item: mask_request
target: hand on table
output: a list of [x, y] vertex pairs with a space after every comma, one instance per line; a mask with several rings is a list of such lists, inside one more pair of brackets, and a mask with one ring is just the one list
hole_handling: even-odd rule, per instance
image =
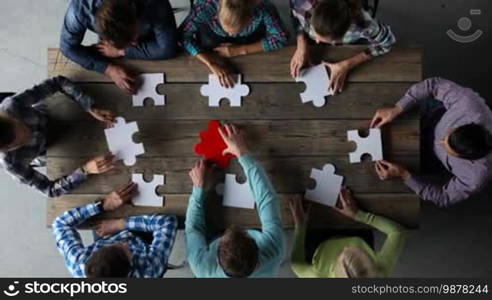
[[104, 123], [107, 129], [113, 127], [116, 121], [116, 116], [112, 111], [99, 109], [94, 108], [90, 108], [89, 112], [95, 119]]
[[226, 66], [224, 62], [222, 62], [218, 61], [220, 60], [214, 59], [208, 63], [208, 66], [211, 72], [218, 77], [220, 83], [222, 87], [230, 88], [234, 87], [235, 83], [236, 83], [235, 80], [233, 72]]
[[302, 69], [307, 66], [311, 65], [310, 58], [309, 49], [306, 47], [297, 47], [296, 51], [291, 59], [290, 66], [290, 72], [292, 77], [295, 78], [299, 77]]
[[358, 210], [358, 207], [353, 197], [351, 192], [348, 188], [344, 187], [343, 187], [340, 193], [339, 198], [339, 207], [336, 206], [333, 208], [341, 214], [349, 218], [354, 219], [356, 214]]
[[207, 166], [206, 162], [203, 160], [199, 160], [191, 170], [189, 173], [189, 177], [191, 178], [194, 187], [203, 188], [205, 184], [205, 181], [208, 176], [208, 174], [212, 171], [213, 167]]
[[132, 94], [136, 94], [137, 90], [137, 80], [136, 76], [127, 70], [123, 67], [119, 65], [113, 64], [109, 64], [106, 69], [105, 74], [114, 81], [114, 82], [119, 88], [128, 92]]
[[232, 124], [226, 124], [219, 128], [219, 133], [228, 147], [223, 151], [223, 155], [231, 154], [239, 158], [249, 152], [245, 141], [244, 136], [240, 130], [236, 126]]
[[120, 187], [106, 196], [102, 202], [104, 212], [105, 211], [111, 211], [115, 210], [125, 204], [129, 204], [138, 191], [138, 187], [136, 183], [131, 182]]
[[97, 224], [95, 230], [98, 235], [102, 237], [115, 235], [116, 234], [126, 229], [126, 224], [125, 219], [121, 218], [118, 219], [103, 220]]
[[301, 195], [297, 195], [295, 196], [289, 200], [289, 207], [293, 217], [294, 221], [296, 227], [301, 226], [305, 226], [307, 223], [309, 218], [309, 214], [311, 206], [311, 203], [307, 202], [306, 203]]
[[385, 125], [392, 122], [395, 119], [401, 114], [403, 110], [398, 106], [396, 106], [392, 108], [382, 108], [377, 110], [371, 122], [370, 128], [380, 128]]
[[405, 180], [409, 178], [411, 176], [410, 175], [409, 171], [399, 164], [390, 162], [383, 160], [375, 162], [375, 168], [376, 172], [381, 180], [386, 180], [393, 179], [397, 178]]
[[86, 174], [102, 174], [107, 172], [113, 169], [114, 167], [114, 161], [115, 157], [116, 156], [111, 153], [107, 153], [107, 154], [103, 156], [99, 156], [92, 159], [85, 163], [82, 167]]
[[343, 91], [350, 68], [349, 64], [345, 61], [340, 61], [342, 62], [334, 63], [324, 62], [322, 63], [330, 69], [330, 85], [327, 89], [333, 89], [334, 93], [339, 93]]

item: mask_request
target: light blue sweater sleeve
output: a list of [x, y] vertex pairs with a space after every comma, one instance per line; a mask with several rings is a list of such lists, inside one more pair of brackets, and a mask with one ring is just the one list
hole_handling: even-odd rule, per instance
[[251, 155], [246, 155], [239, 158], [239, 161], [245, 173], [254, 197], [262, 226], [262, 237], [258, 244], [261, 253], [266, 256], [265, 259], [273, 259], [283, 255], [284, 249], [284, 239], [280, 214], [279, 200], [274, 188], [263, 168], [259, 164]]

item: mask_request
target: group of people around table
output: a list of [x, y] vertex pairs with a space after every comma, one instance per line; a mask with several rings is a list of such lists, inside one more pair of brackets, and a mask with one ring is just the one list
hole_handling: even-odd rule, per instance
[[[205, 64], [224, 86], [234, 86], [233, 72], [226, 58], [260, 52], [277, 50], [287, 45], [288, 35], [275, 7], [267, 0], [194, 0], [189, 15], [178, 30], [171, 6], [167, 0], [71, 0], [63, 24], [61, 36], [61, 50], [65, 56], [87, 69], [106, 74], [121, 89], [134, 94], [138, 88], [136, 76], [114, 58], [157, 60], [172, 59], [182, 48]], [[491, 179], [492, 167], [492, 113], [485, 101], [474, 91], [442, 78], [430, 78], [413, 86], [393, 107], [378, 109], [371, 123], [371, 127], [385, 126], [409, 110], [420, 109], [422, 116], [423, 172], [416, 173], [397, 163], [383, 160], [375, 163], [375, 172], [381, 180], [400, 179], [422, 199], [446, 207], [466, 199], [484, 189]], [[230, 153], [238, 158], [255, 199], [261, 225], [260, 230], [231, 226], [221, 233], [209, 232], [206, 221], [207, 181], [211, 180], [212, 165], [205, 161], [198, 161], [189, 173], [193, 186], [186, 215], [185, 228], [188, 261], [195, 277], [275, 277], [286, 252], [278, 196], [265, 171], [252, 155], [239, 128], [232, 124], [224, 124], [219, 131], [228, 148], [223, 153]], [[53, 224], [56, 243], [71, 274], [77, 277], [161, 277], [166, 272], [178, 225], [176, 216], [156, 214], [100, 221], [96, 226], [94, 244], [85, 246], [76, 228], [93, 217], [130, 204], [139, 187], [134, 183], [128, 183], [92, 203], [72, 209], [57, 217]], [[52, 123], [46, 109], [46, 99], [58, 92], [65, 94], [85, 111], [106, 126], [112, 126], [116, 120], [113, 112], [95, 107], [93, 99], [67, 78], [59, 76], [47, 80], [26, 91], [6, 97], [0, 103], [0, 165], [10, 174], [21, 182], [50, 197], [62, 196], [80, 185], [90, 176], [106, 173], [114, 168], [114, 155], [102, 153], [68, 175], [52, 180], [36, 169], [46, 165], [46, 151], [58, 133], [48, 129]], [[335, 210], [347, 217], [373, 227], [388, 236], [378, 252], [363, 239], [355, 236], [333, 237], [318, 245], [308, 254], [306, 240], [310, 205], [300, 197], [295, 197], [288, 202], [295, 223], [294, 242], [291, 259], [292, 270], [300, 277], [390, 277], [405, 242], [405, 228], [396, 222], [360, 209], [350, 190], [344, 186]], [[342, 92], [350, 70], [374, 57], [388, 53], [396, 40], [390, 27], [375, 19], [358, 0], [290, 0], [298, 47], [292, 57], [289, 71], [294, 78], [311, 63], [310, 45], [316, 43], [335, 45], [362, 43], [367, 45], [366, 50], [348, 59], [338, 62], [324, 62], [331, 73], [331, 86], [337, 93]], [[98, 33], [99, 43], [89, 46], [81, 45], [87, 30]]]

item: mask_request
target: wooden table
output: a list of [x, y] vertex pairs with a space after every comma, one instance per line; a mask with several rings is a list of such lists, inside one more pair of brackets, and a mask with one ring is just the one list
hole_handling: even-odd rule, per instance
[[[167, 83], [158, 87], [160, 93], [166, 94], [168, 104], [163, 107], [147, 106], [135, 109], [131, 104], [131, 96], [120, 90], [104, 76], [83, 69], [64, 58], [58, 49], [49, 49], [49, 76], [63, 75], [77, 82], [95, 99], [98, 107], [112, 110], [129, 121], [137, 121], [141, 131], [134, 140], [143, 142], [146, 152], [133, 167], [126, 167], [119, 161], [116, 170], [106, 175], [91, 176], [88, 181], [68, 195], [48, 201], [48, 225], [58, 215], [71, 208], [94, 201], [97, 196], [106, 194], [130, 179], [132, 173], [166, 174], [166, 184], [158, 191], [165, 196], [165, 206], [161, 208], [126, 207], [98, 218], [106, 218], [158, 212], [175, 214], [184, 218], [191, 187], [187, 172], [197, 159], [192, 148], [199, 141], [198, 132], [205, 129], [209, 120], [214, 119], [237, 123], [245, 130], [253, 154], [263, 164], [280, 196], [284, 227], [293, 227], [293, 222], [285, 200], [316, 184], [310, 177], [310, 168], [322, 168], [325, 163], [335, 164], [338, 174], [345, 176], [345, 182], [354, 192], [362, 208], [394, 219], [412, 228], [418, 227], [419, 199], [400, 181], [380, 181], [374, 171], [373, 163], [352, 164], [348, 163], [348, 153], [355, 149], [355, 145], [346, 141], [346, 131], [352, 129], [366, 129], [377, 107], [393, 105], [413, 83], [421, 80], [421, 49], [395, 49], [390, 54], [367, 63], [351, 72], [345, 92], [329, 98], [326, 107], [316, 108], [310, 104], [302, 104], [299, 95], [304, 89], [304, 85], [293, 81], [289, 74], [289, 61], [295, 48], [289, 47], [277, 52], [237, 58], [232, 61], [243, 74], [243, 81], [250, 85], [251, 94], [244, 99], [242, 108], [232, 108], [227, 105], [216, 108], [208, 108], [208, 99], [200, 95], [200, 86], [208, 80], [208, 70], [196, 60], [185, 55], [169, 61], [125, 61], [138, 72], [166, 72]], [[64, 136], [48, 150], [48, 175], [54, 178], [67, 174], [91, 157], [105, 153], [107, 149], [103, 128], [64, 96], [60, 95], [49, 101], [50, 114], [60, 121], [60, 131]], [[383, 131], [386, 158], [401, 162], [414, 170], [419, 168], [419, 123], [417, 114], [407, 114]], [[255, 210], [224, 208], [213, 192], [208, 201], [208, 221], [211, 226], [222, 228], [231, 223], [249, 227], [259, 227], [259, 220]], [[323, 206], [316, 205], [311, 211], [311, 227], [327, 227], [358, 226]], [[317, 47], [314, 51], [328, 60], [341, 60], [361, 50], [359, 46], [331, 48]], [[234, 160], [228, 172], [234, 172], [244, 179], [240, 165]]]

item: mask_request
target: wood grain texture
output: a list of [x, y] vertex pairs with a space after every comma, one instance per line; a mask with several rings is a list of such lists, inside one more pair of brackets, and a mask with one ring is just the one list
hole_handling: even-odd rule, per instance
[[[422, 50], [417, 48], [395, 48], [388, 54], [374, 59], [355, 69], [347, 79], [352, 82], [415, 82], [421, 80], [422, 74]], [[295, 50], [294, 45], [275, 52], [264, 53], [234, 58], [230, 62], [238, 72], [244, 74], [244, 82], [293, 82], [289, 70], [290, 60]], [[121, 62], [138, 73], [146, 73], [165, 72], [167, 82], [208, 82], [208, 69], [197, 60], [185, 54], [181, 55], [174, 59], [165, 61], [154, 61], [126, 60]], [[63, 75], [77, 82], [110, 82], [107, 77], [99, 73], [88, 71], [70, 61], [56, 48], [49, 48], [48, 53], [48, 70], [49, 76]], [[339, 47], [317, 46], [312, 51], [313, 60], [339, 61], [360, 53], [366, 47], [360, 46], [343, 46]]]
[[[307, 188], [314, 188], [315, 182], [310, 179], [311, 168], [321, 169], [327, 162], [335, 165], [337, 169], [337, 174], [345, 176], [345, 184], [358, 193], [410, 193], [409, 189], [400, 181], [381, 181], [377, 176], [374, 169], [374, 163], [368, 161], [361, 164], [350, 164], [345, 156], [300, 157], [300, 158], [270, 156], [257, 158], [269, 175], [274, 186], [279, 193], [297, 193], [302, 192]], [[192, 183], [187, 174], [198, 158], [192, 157], [179, 157], [173, 158], [162, 157], [158, 158], [140, 158], [134, 167], [127, 167], [119, 163], [116, 168], [108, 174], [90, 176], [88, 181], [71, 192], [77, 194], [93, 194], [108, 193], [117, 187], [130, 181], [132, 173], [143, 173], [148, 175], [150, 181], [152, 174], [162, 174], [166, 175], [165, 185], [159, 188], [160, 193], [186, 194], [191, 191]], [[48, 167], [48, 175], [52, 178], [58, 178], [69, 173], [84, 163], [85, 159], [73, 157], [65, 158], [50, 158], [50, 163]], [[415, 156], [400, 156], [393, 159], [414, 170], [419, 168], [419, 158]], [[238, 175], [238, 182], [245, 182], [245, 176], [237, 160], [233, 160], [232, 164], [225, 172]], [[223, 181], [223, 173], [218, 172], [213, 181]]]
[[[367, 129], [371, 120], [288, 120], [266, 121], [242, 121], [237, 120], [236, 124], [243, 128], [252, 151], [256, 155], [283, 156], [346, 155], [357, 148], [355, 144], [347, 141], [347, 130], [360, 129]], [[206, 129], [209, 121], [189, 121], [145, 120], [138, 122], [139, 133], [134, 135], [134, 141], [143, 143], [145, 151], [144, 157], [194, 156], [194, 147], [199, 141], [199, 132]], [[108, 151], [103, 125], [95, 121], [67, 123], [63, 122], [52, 128], [59, 135], [49, 148], [48, 157], [68, 157], [75, 156], [90, 157], [103, 154]], [[383, 144], [386, 148], [386, 152], [391, 155], [416, 155], [419, 151], [419, 128], [417, 120], [399, 120], [384, 130]]]
[[[349, 83], [343, 93], [327, 98], [327, 104], [321, 108], [316, 108], [310, 103], [302, 104], [299, 94], [305, 89], [304, 83], [286, 83], [270, 84], [260, 83], [250, 84], [251, 94], [243, 99], [242, 107], [230, 107], [227, 101], [223, 101], [220, 108], [208, 107], [208, 99], [200, 94], [201, 84], [189, 84], [165, 84], [158, 87], [159, 93], [166, 95], [166, 106], [153, 106], [151, 100], [146, 107], [132, 107], [132, 97], [112, 84], [81, 84], [82, 89], [94, 98], [97, 108], [108, 109], [131, 120], [207, 120], [211, 119], [232, 120], [264, 120], [295, 119], [299, 120], [314, 119], [368, 119], [372, 118], [376, 110], [382, 107], [392, 107], [405, 93], [412, 83]], [[77, 120], [88, 119], [88, 114], [81, 111], [79, 107], [62, 94], [58, 94], [47, 101], [49, 114], [59, 120]], [[416, 118], [415, 112], [402, 115], [404, 119]]]
[[[388, 217], [410, 228], [418, 228], [419, 201], [416, 196], [407, 194], [355, 194], [357, 201], [362, 209], [380, 215]], [[221, 205], [221, 198], [213, 194], [209, 194], [207, 201], [207, 224], [211, 231], [215, 229], [223, 229], [232, 224], [249, 228], [262, 228], [256, 210], [226, 208]], [[81, 227], [86, 228], [91, 227], [100, 220], [146, 214], [160, 213], [167, 214], [174, 214], [181, 218], [185, 218], [189, 194], [170, 194], [165, 196], [165, 206], [160, 208], [125, 206], [116, 211], [97, 216]], [[314, 204], [311, 210], [309, 228], [344, 227], [360, 227], [361, 225], [341, 216], [328, 207]], [[56, 217], [66, 211], [75, 207], [93, 202], [101, 195], [68, 195], [48, 201], [48, 210], [47, 225], [50, 226]], [[286, 201], [294, 195], [288, 194], [280, 194], [279, 199], [283, 226], [287, 228], [293, 227], [293, 220]]]

